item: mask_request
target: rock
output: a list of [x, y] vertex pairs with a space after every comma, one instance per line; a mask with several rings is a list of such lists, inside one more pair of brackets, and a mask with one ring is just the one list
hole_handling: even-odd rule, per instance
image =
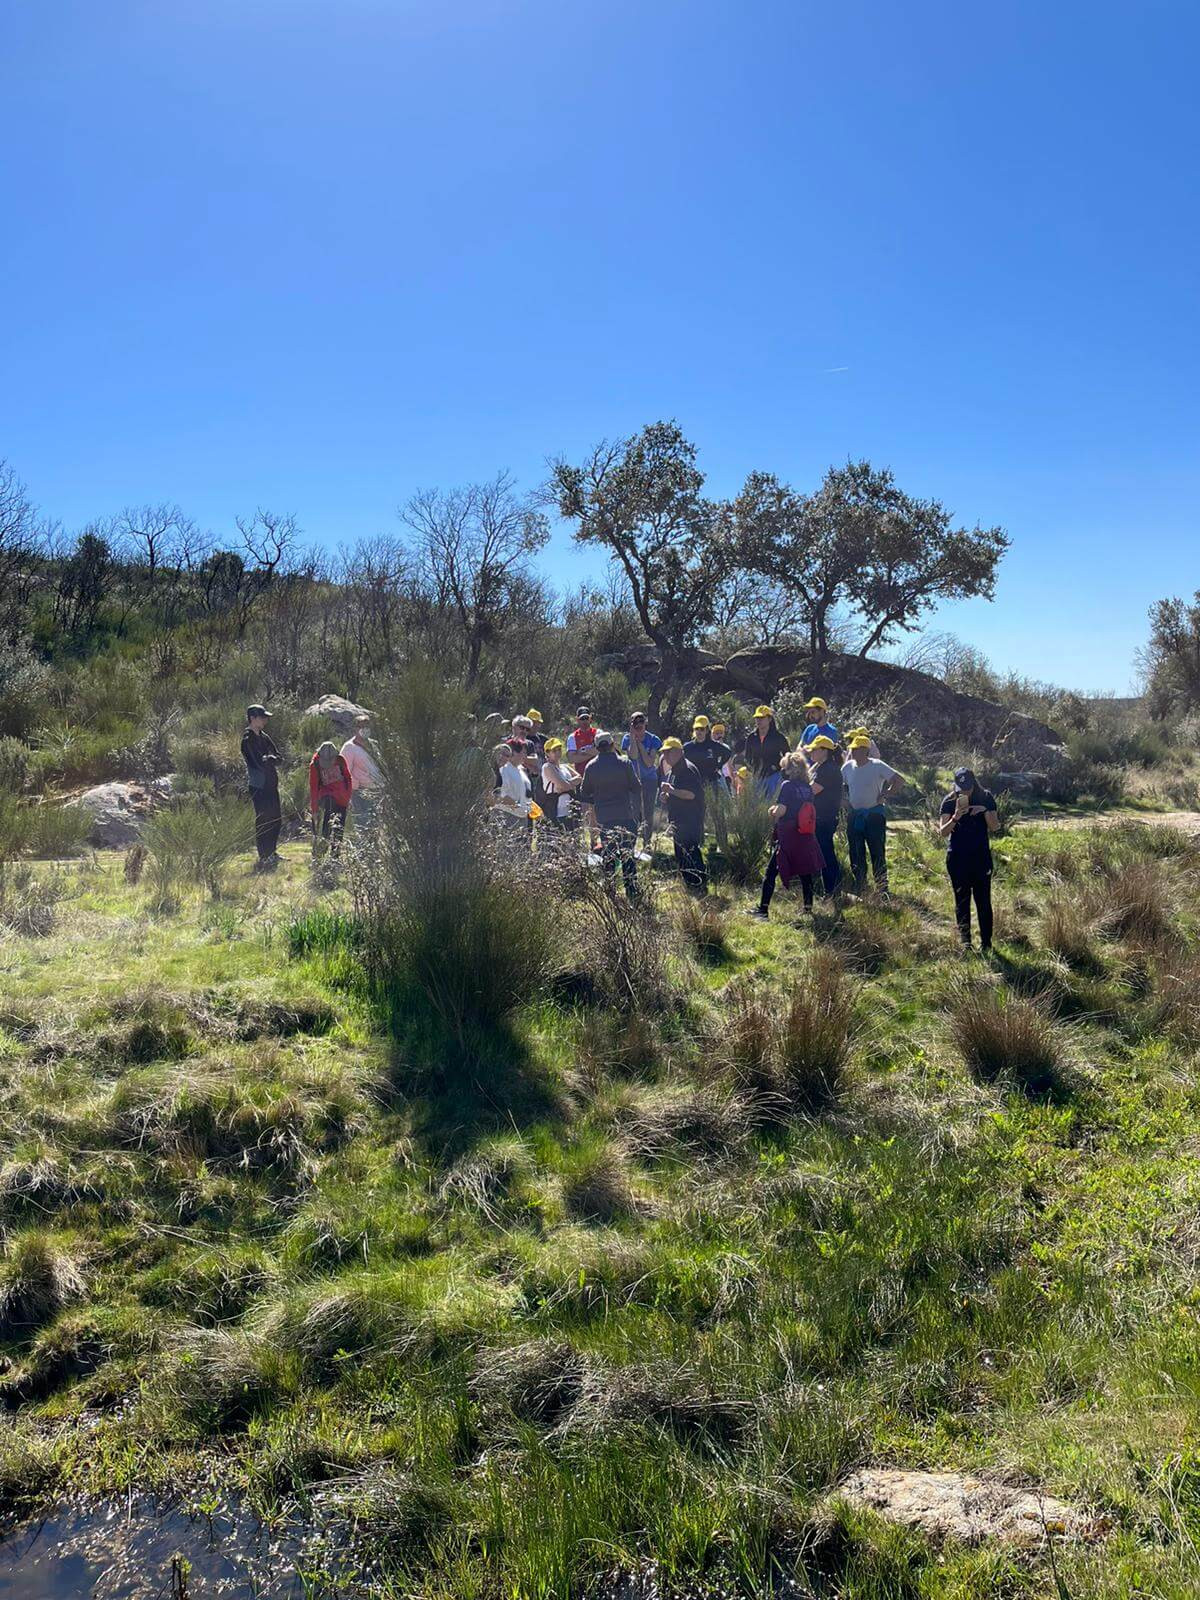
[[890, 1520], [920, 1531], [936, 1542], [952, 1538], [972, 1545], [990, 1539], [1025, 1547], [1040, 1545], [1046, 1538], [1095, 1539], [1105, 1531], [1106, 1524], [1073, 1506], [1046, 1494], [956, 1472], [911, 1471], [892, 1469], [866, 1469], [853, 1473], [839, 1488], [838, 1497], [853, 1506], [869, 1509]]
[[770, 698], [785, 678], [796, 673], [806, 658], [806, 652], [798, 648], [781, 646], [766, 646], [738, 651], [726, 659], [725, 668], [736, 689], [741, 690], [757, 698]]
[[1005, 790], [1018, 795], [1041, 795], [1049, 789], [1050, 780], [1046, 774], [1031, 772], [1009, 772], [1001, 771], [987, 778], [987, 787], [998, 793]]
[[355, 720], [358, 716], [370, 714], [366, 709], [341, 696], [331, 694], [327, 694], [303, 713], [307, 717], [323, 717], [329, 721], [334, 731], [344, 738], [352, 735], [355, 728]]
[[91, 827], [87, 842], [98, 848], [125, 849], [138, 841], [144, 821], [152, 809], [152, 798], [148, 791], [139, 785], [121, 782], [110, 782], [96, 786], [67, 802], [68, 806], [81, 808], [91, 814]]

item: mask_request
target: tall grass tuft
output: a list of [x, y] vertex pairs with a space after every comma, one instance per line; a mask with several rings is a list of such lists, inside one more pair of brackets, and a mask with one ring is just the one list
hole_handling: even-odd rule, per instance
[[1063, 1099], [1070, 1088], [1065, 1044], [1045, 1002], [988, 984], [968, 981], [959, 984], [951, 1000], [951, 1034], [970, 1072], [983, 1082], [1017, 1090], [1034, 1099]]
[[443, 685], [428, 665], [404, 673], [375, 719], [384, 777], [384, 795], [371, 860], [362, 854], [351, 863], [351, 884], [361, 931], [361, 957], [373, 992], [386, 1010], [390, 1028], [410, 1066], [430, 1075], [452, 1096], [495, 1106], [532, 1086], [511, 1079], [512, 1069], [526, 1060], [512, 1024], [521, 1005], [545, 991], [556, 959], [555, 930], [547, 898], [530, 893], [530, 862], [520, 856], [524, 835], [493, 840], [484, 804], [491, 782], [487, 757], [473, 744], [467, 704], [461, 694]]
[[0, 1338], [10, 1338], [22, 1335], [41, 1327], [84, 1291], [84, 1278], [77, 1261], [51, 1234], [42, 1230], [31, 1230], [12, 1237], [5, 1243], [3, 1259], [0, 1263]]
[[794, 980], [781, 1021], [780, 1058], [785, 1089], [792, 1104], [798, 1109], [812, 1112], [833, 1103], [842, 1091], [859, 1027], [859, 1015], [854, 986], [840, 959], [830, 950], [816, 949]]
[[720, 789], [715, 797], [713, 824], [722, 860], [729, 875], [736, 884], [745, 886], [755, 881], [764, 868], [773, 837], [774, 824], [768, 814], [768, 804], [759, 793], [756, 785], [750, 783], [739, 795], [730, 796]]

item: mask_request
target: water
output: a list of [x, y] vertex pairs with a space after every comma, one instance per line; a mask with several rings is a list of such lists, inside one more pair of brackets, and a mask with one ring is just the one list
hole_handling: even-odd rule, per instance
[[302, 1543], [295, 1531], [269, 1528], [247, 1513], [227, 1508], [212, 1516], [198, 1515], [145, 1498], [129, 1501], [58, 1505], [38, 1521], [24, 1525], [0, 1543], [0, 1600], [219, 1600], [300, 1600], [310, 1594], [295, 1571]]

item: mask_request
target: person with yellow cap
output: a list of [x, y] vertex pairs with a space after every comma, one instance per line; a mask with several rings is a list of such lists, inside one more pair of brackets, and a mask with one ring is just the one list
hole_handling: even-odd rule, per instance
[[825, 735], [816, 735], [807, 749], [816, 820], [815, 836], [823, 857], [822, 879], [825, 895], [833, 895], [837, 891], [842, 869], [836, 850], [836, 836], [843, 804], [844, 787], [837, 758], [837, 745], [833, 739]]
[[768, 705], [759, 703], [753, 714], [754, 728], [747, 736], [738, 753], [750, 771], [764, 797], [772, 797], [782, 781], [779, 763], [789, 750], [787, 739], [776, 726], [773, 709]]
[[769, 813], [775, 825], [772, 851], [763, 882], [759, 904], [749, 914], [767, 920], [777, 881], [781, 877], [786, 890], [799, 885], [805, 912], [812, 913], [814, 893], [814, 880], [823, 871], [823, 856], [815, 836], [816, 814], [808, 764], [802, 751], [791, 751], [782, 758], [781, 768], [783, 779]]
[[705, 827], [705, 783], [699, 770], [686, 754], [687, 747], [676, 737], [668, 737], [663, 743], [660, 761], [660, 799], [666, 808], [672, 831], [675, 859], [685, 886], [694, 894], [703, 895], [708, 893], [708, 876], [703, 854]]
[[732, 785], [732, 748], [727, 739], [727, 725], [720, 721], [714, 721], [711, 725], [710, 734], [714, 742], [727, 748], [730, 752], [722, 764], [719, 781], [726, 792], [730, 792]]
[[[660, 738], [649, 730], [646, 713], [638, 711], [630, 717], [629, 731], [621, 738], [621, 751], [631, 760], [642, 787], [641, 811], [639, 816], [645, 852], [649, 852], [652, 840], [658, 784], [658, 754], [662, 745]], [[649, 854], [644, 854], [640, 859], [649, 860]]]
[[582, 776], [566, 762], [564, 741], [557, 736], [545, 740], [544, 759], [541, 769], [542, 786], [547, 798], [545, 809], [549, 821], [560, 829], [570, 829], [578, 824], [574, 798], [582, 782]]
[[880, 759], [880, 749], [865, 725], [848, 730], [845, 736], [847, 750], [851, 741], [859, 737], [868, 739], [868, 753], [874, 759]]
[[721, 770], [732, 754], [728, 746], [713, 738], [711, 721], [705, 714], [698, 714], [693, 719], [692, 736], [682, 747], [687, 760], [697, 769], [704, 784], [714, 789], [720, 780]]
[[[543, 721], [542, 714], [538, 710], [531, 708], [521, 720], [524, 728], [523, 736], [528, 744], [532, 744], [536, 749], [540, 760], [544, 750], [546, 738], [542, 728]], [[514, 730], [518, 719], [514, 719]]]
[[856, 890], [860, 895], [865, 891], [868, 851], [876, 888], [884, 898], [888, 898], [888, 877], [886, 857], [886, 815], [885, 802], [888, 795], [905, 781], [901, 774], [881, 760], [870, 756], [868, 738], [860, 734], [850, 740], [850, 757], [841, 768], [849, 802], [848, 839], [851, 869], [854, 875]]
[[822, 736], [832, 740], [835, 746], [839, 743], [838, 729], [828, 720], [828, 707], [826, 701], [819, 697], [812, 697], [805, 705], [804, 709], [812, 714], [813, 720], [806, 726], [799, 742], [801, 747], [806, 751], [817, 737]]

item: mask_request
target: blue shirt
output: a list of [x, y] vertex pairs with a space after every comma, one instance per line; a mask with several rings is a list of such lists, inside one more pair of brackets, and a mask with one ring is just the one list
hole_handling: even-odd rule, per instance
[[827, 723], [809, 724], [804, 730], [800, 742], [802, 746], [806, 747], [816, 738], [822, 735], [832, 740], [836, 745], [839, 741], [839, 735], [836, 727]]
[[[647, 766], [640, 759], [633, 762], [639, 777], [643, 783], [657, 782], [658, 775], [656, 762]], [[662, 739], [647, 730], [642, 737], [642, 745], [645, 752], [652, 755], [661, 749]], [[628, 755], [631, 748], [631, 735], [627, 733], [622, 736], [621, 752]]]

